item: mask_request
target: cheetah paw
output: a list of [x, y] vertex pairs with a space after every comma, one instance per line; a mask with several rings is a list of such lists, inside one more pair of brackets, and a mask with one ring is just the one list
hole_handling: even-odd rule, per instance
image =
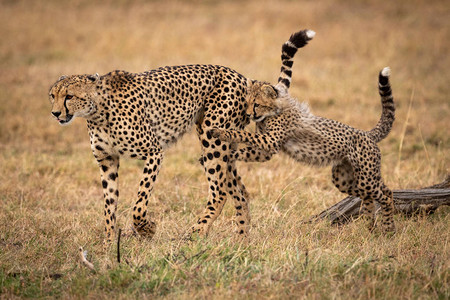
[[220, 129], [212, 129], [208, 132], [210, 133], [212, 137], [216, 138], [220, 138], [222, 136], [221, 131]]

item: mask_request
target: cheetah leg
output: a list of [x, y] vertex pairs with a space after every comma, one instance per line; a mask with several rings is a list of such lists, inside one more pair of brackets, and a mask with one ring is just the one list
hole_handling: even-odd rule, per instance
[[270, 160], [273, 155], [272, 153], [257, 148], [251, 147], [244, 147], [246, 148], [241, 148], [234, 151], [232, 151], [232, 155], [233, 159], [238, 161], [253, 162], [264, 162]]
[[351, 194], [354, 181], [354, 172], [352, 167], [349, 161], [345, 157], [345, 159], [334, 165], [332, 169], [332, 181], [336, 188], [343, 193]]
[[365, 192], [355, 192], [354, 188], [355, 182], [355, 176], [353, 168], [350, 162], [346, 157], [343, 160], [333, 166], [332, 171], [332, 181], [335, 186], [342, 192], [351, 195], [358, 195], [362, 198], [363, 212], [363, 217], [367, 220], [368, 224], [368, 228], [372, 231], [374, 227], [374, 203], [371, 196], [367, 196]]
[[382, 210], [381, 212], [382, 216], [382, 223], [384, 231], [389, 232], [395, 232], [395, 226], [393, 218], [394, 210], [393, 194], [391, 190], [390, 189], [386, 187], [384, 183], [382, 183], [381, 188], [381, 197], [377, 200], [379, 203]]
[[367, 220], [368, 224], [367, 225], [369, 231], [373, 231], [375, 226], [374, 201], [373, 201], [371, 196], [367, 195], [365, 196], [359, 196], [362, 200], [362, 208], [363, 218]]
[[118, 186], [118, 177], [119, 161], [119, 157], [115, 156], [108, 156], [97, 160], [100, 170], [104, 196], [105, 202], [104, 217], [105, 215], [105, 231], [106, 235], [105, 242], [105, 246], [110, 244], [112, 240], [115, 229], [116, 218], [115, 213], [117, 206], [119, 193]]
[[375, 222], [374, 213], [374, 207], [375, 209], [374, 201], [378, 202], [380, 206], [381, 210], [382, 227], [385, 232], [395, 232], [395, 226], [393, 218], [394, 208], [392, 191], [387, 188], [382, 182], [381, 184], [381, 188], [377, 188], [367, 193], [363, 196], [359, 196], [363, 201], [363, 214], [370, 220], [369, 227], [370, 230], [373, 230]]
[[[355, 147], [355, 151], [351, 155], [348, 160], [349, 163], [354, 171], [353, 176], [353, 182], [352, 187], [348, 190], [348, 194], [354, 196], [359, 197], [362, 201], [362, 214], [364, 219], [366, 220], [368, 229], [371, 231], [374, 229], [375, 221], [374, 208], [375, 208], [372, 188], [369, 188], [368, 175], [368, 169], [373, 170], [373, 164], [363, 160], [364, 155], [368, 157], [367, 151]], [[341, 172], [344, 170], [343, 165], [339, 165], [336, 170]]]
[[369, 231], [373, 230], [375, 225], [375, 221], [374, 208], [375, 208], [373, 199], [372, 192], [365, 189], [366, 186], [365, 181], [365, 177], [358, 174], [356, 174], [354, 184], [350, 192], [350, 195], [358, 197], [362, 200], [362, 217], [366, 220]]
[[[374, 202], [376, 201], [380, 204], [383, 224], [385, 231], [395, 231], [393, 216], [394, 209], [392, 193], [384, 184], [381, 178], [381, 154], [376, 144], [371, 139], [359, 137], [359, 138], [355, 140], [355, 148], [352, 154], [352, 164], [355, 170], [359, 170], [356, 175], [355, 182], [357, 196], [363, 200], [363, 212], [373, 220], [374, 218]], [[370, 223], [373, 227], [373, 222]]]
[[140, 182], [138, 194], [138, 199], [133, 209], [133, 223], [134, 227], [138, 234], [149, 239], [152, 238], [156, 231], [156, 223], [149, 219], [148, 210], [148, 206], [149, 200], [151, 193], [162, 163], [163, 156], [163, 152], [160, 151], [149, 154], [144, 167], [143, 174], [142, 178]]
[[[238, 233], [246, 237], [248, 236], [250, 225], [250, 219], [249, 204], [248, 204], [250, 197], [242, 181], [241, 177], [237, 174], [237, 170], [235, 164], [236, 159], [249, 162], [261, 162], [270, 160], [272, 154], [263, 150], [251, 147], [247, 147], [236, 150], [232, 149], [231, 159], [227, 167], [227, 175], [228, 179], [227, 190], [228, 194], [233, 198], [236, 211], [236, 215], [235, 219], [238, 229]], [[208, 156], [202, 156], [201, 161], [202, 165]], [[235, 148], [234, 144], [231, 148]]]
[[227, 199], [228, 179], [227, 170], [229, 158], [229, 144], [211, 136], [209, 132], [204, 131], [199, 127], [197, 130], [202, 146], [202, 159], [209, 186], [208, 202], [204, 212], [201, 214], [196, 223], [192, 228], [192, 233], [198, 233], [205, 236], [208, 232], [211, 225], [217, 218], [220, 214]]
[[[230, 156], [233, 161], [256, 162], [264, 162], [270, 160], [273, 155], [274, 154], [272, 154], [268, 152], [257, 148], [251, 147], [244, 147], [246, 148], [241, 148], [236, 150], [232, 150]], [[204, 158], [202, 155], [199, 159], [200, 164], [203, 165]]]
[[236, 210], [236, 223], [238, 227], [238, 233], [248, 238], [248, 234], [250, 227], [250, 223], [251, 221], [249, 208], [250, 196], [245, 187], [240, 176], [238, 175], [235, 163], [236, 160], [251, 162], [262, 162], [270, 160], [272, 154], [263, 150], [251, 147], [247, 147], [236, 150], [232, 149], [232, 159], [228, 167], [228, 175], [230, 178], [228, 187], [233, 187], [228, 191], [231, 197], [233, 197]]
[[214, 137], [217, 137], [224, 141], [235, 143], [244, 143], [248, 145], [265, 151], [271, 154], [275, 154], [279, 151], [281, 139], [284, 135], [284, 128], [280, 128], [280, 132], [273, 136], [269, 134], [250, 133], [244, 130], [236, 130], [228, 129], [230, 130], [215, 128], [210, 130], [210, 134]]
[[248, 237], [250, 226], [250, 221], [249, 202], [250, 198], [248, 193], [244, 185], [241, 180], [241, 177], [237, 173], [236, 165], [234, 160], [230, 160], [227, 168], [228, 186], [227, 184], [229, 196], [233, 199], [236, 211], [235, 220], [237, 227], [238, 233], [244, 237]]

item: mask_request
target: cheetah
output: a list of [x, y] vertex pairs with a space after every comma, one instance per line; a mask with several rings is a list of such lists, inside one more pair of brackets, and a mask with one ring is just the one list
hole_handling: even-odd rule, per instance
[[292, 73], [293, 58], [298, 49], [308, 43], [315, 35], [314, 31], [304, 30], [294, 34], [282, 47], [282, 67], [278, 82], [275, 86], [262, 82], [253, 82], [249, 85], [247, 115], [256, 122], [258, 133], [254, 134], [245, 131], [217, 129], [210, 130], [212, 135], [228, 142], [243, 143], [250, 147], [240, 149], [233, 154], [233, 159], [245, 161], [267, 161], [275, 154], [281, 150], [297, 161], [319, 166], [332, 164], [332, 182], [341, 192], [361, 198], [363, 202], [363, 214], [369, 219], [369, 229], [373, 229], [375, 225], [374, 212], [374, 200], [381, 205], [383, 229], [387, 232], [395, 232], [395, 227], [393, 217], [394, 206], [392, 192], [383, 182], [381, 175], [381, 155], [377, 143], [386, 137], [390, 131], [395, 117], [395, 109], [389, 80], [390, 70], [387, 66], [379, 72], [379, 93], [381, 97], [382, 109], [381, 117], [374, 129], [367, 131], [360, 130], [330, 119], [316, 116], [311, 113], [307, 104], [291, 97], [288, 92], [290, 85]]
[[197, 132], [201, 145], [203, 164], [209, 185], [208, 201], [205, 209], [189, 232], [206, 235], [211, 225], [221, 212], [228, 195], [233, 199], [236, 212], [235, 218], [238, 233], [244, 236], [248, 234], [250, 219], [248, 205], [248, 194], [237, 172], [234, 161], [230, 160], [230, 151], [236, 148], [236, 144], [225, 142], [211, 136], [207, 129], [212, 127], [241, 130], [250, 122], [245, 112], [246, 108], [247, 79], [237, 72], [224, 66], [208, 65], [185, 65], [164, 67], [141, 73], [132, 73], [124, 71], [114, 71], [101, 76], [97, 74], [62, 76], [49, 88], [49, 97], [52, 107], [51, 114], [62, 125], [68, 125], [76, 116], [86, 119], [92, 152], [99, 165], [104, 198], [105, 245], [110, 243], [116, 230], [116, 210], [119, 196], [118, 179], [119, 161], [120, 157], [136, 158], [145, 161], [136, 201], [132, 211], [134, 231], [143, 237], [151, 239], [156, 232], [156, 222], [149, 217], [148, 209], [150, 196], [163, 160], [165, 150], [176, 142], [192, 127], [197, 123]]

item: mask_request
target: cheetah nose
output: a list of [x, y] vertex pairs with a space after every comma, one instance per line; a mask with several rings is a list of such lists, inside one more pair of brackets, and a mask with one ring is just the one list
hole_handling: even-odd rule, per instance
[[51, 112], [53, 116], [54, 115], [57, 119], [61, 114], [61, 112], [59, 111], [52, 112], [54, 111]]

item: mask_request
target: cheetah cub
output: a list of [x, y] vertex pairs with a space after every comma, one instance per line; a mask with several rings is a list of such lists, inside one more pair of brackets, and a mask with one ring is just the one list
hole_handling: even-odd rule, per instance
[[257, 82], [249, 83], [247, 101], [248, 105], [247, 114], [256, 122], [258, 134], [245, 131], [213, 129], [212, 135], [229, 142], [244, 143], [249, 147], [240, 149], [234, 153], [234, 158], [243, 161], [265, 161], [281, 150], [297, 161], [319, 166], [332, 164], [332, 182], [341, 192], [361, 198], [363, 202], [363, 213], [369, 220], [369, 228], [373, 229], [375, 224], [374, 213], [374, 200], [381, 205], [382, 222], [384, 230], [388, 232], [395, 232], [393, 216], [394, 209], [392, 191], [383, 183], [380, 167], [381, 155], [377, 143], [386, 137], [391, 130], [395, 115], [393, 98], [389, 81], [390, 70], [387, 66], [379, 74], [379, 93], [381, 97], [382, 109], [381, 118], [373, 129], [366, 131], [353, 128], [337, 121], [313, 115], [310, 111], [308, 105], [297, 100], [289, 95], [288, 90], [291, 81], [293, 58], [298, 48], [302, 47], [314, 37], [314, 32], [307, 30], [294, 33], [282, 48], [282, 66], [278, 84], [274, 86], [267, 83]]

